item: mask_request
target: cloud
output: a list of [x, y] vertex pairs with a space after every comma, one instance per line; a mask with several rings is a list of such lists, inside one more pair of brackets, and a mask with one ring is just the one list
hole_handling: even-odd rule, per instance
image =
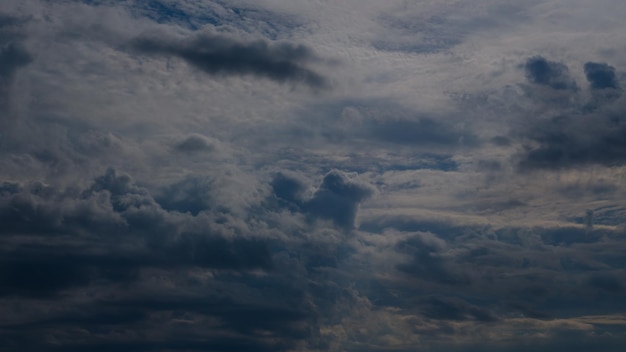
[[482, 322], [493, 322], [497, 320], [494, 314], [488, 310], [480, 307], [475, 306], [461, 300], [452, 298], [431, 297], [420, 304], [421, 309], [426, 317], [434, 319], [439, 319], [457, 321], [474, 320]]
[[192, 152], [211, 151], [216, 149], [215, 142], [205, 136], [198, 134], [191, 134], [181, 141], [176, 144], [175, 148], [177, 151], [194, 153]]
[[620, 89], [619, 83], [616, 76], [615, 68], [605, 63], [586, 62], [584, 66], [585, 75], [587, 79], [590, 84], [591, 89], [595, 90], [608, 89]]
[[3, 79], [7, 79], [11, 77], [15, 71], [21, 67], [26, 65], [32, 61], [32, 56], [22, 47], [15, 43], [11, 42], [0, 49], [0, 75]]
[[276, 174], [271, 181], [271, 186], [276, 197], [281, 200], [286, 202], [287, 207], [289, 205], [301, 207], [305, 201], [306, 197], [307, 197], [306, 192], [308, 188], [305, 178], [298, 174], [286, 171], [283, 171]]
[[214, 75], [232, 75], [239, 76], [250, 75], [267, 78], [280, 83], [288, 82], [297, 83], [302, 83], [316, 89], [328, 87], [329, 83], [327, 79], [306, 66], [306, 64], [318, 60], [312, 50], [304, 45], [297, 45], [284, 42], [272, 43], [261, 39], [253, 41], [242, 40], [230, 35], [215, 33], [204, 33], [190, 38], [176, 39], [145, 35], [136, 39], [131, 42], [131, 47], [138, 52], [146, 55], [169, 56], [178, 57], [207, 74]]
[[599, 111], [589, 114], [574, 114], [570, 116], [558, 116], [540, 122], [531, 128], [530, 137], [536, 146], [526, 148], [519, 164], [522, 170], [537, 169], [559, 169], [590, 165], [619, 166], [625, 163], [626, 144], [623, 137], [626, 132], [626, 127], [621, 119], [616, 117], [609, 111]]
[[0, 110], [6, 110], [10, 103], [9, 96], [14, 77], [17, 71], [32, 62], [33, 58], [32, 54], [25, 49], [22, 43], [23, 39], [23, 35], [18, 28], [25, 20], [16, 17], [6, 16], [0, 16]]
[[369, 132], [373, 138], [389, 143], [405, 145], [428, 146], [445, 146], [466, 145], [471, 146], [477, 144], [477, 139], [472, 133], [465, 133], [436, 120], [429, 118], [422, 118], [415, 120], [407, 120], [399, 119], [379, 120], [372, 123], [371, 128]]
[[352, 179], [345, 173], [339, 170], [331, 170], [324, 177], [320, 185], [314, 193], [307, 198], [305, 194], [306, 187], [303, 180], [294, 173], [279, 173], [274, 176], [272, 183], [274, 194], [288, 206], [296, 206], [296, 210], [306, 213], [316, 218], [330, 220], [337, 226], [347, 229], [354, 229], [359, 204], [375, 194], [375, 190], [371, 185]]
[[470, 278], [459, 268], [452, 263], [447, 261], [443, 253], [445, 249], [445, 243], [432, 234], [426, 233], [419, 233], [405, 241], [401, 242], [397, 245], [398, 252], [406, 254], [410, 256], [410, 261], [400, 264], [396, 267], [399, 271], [415, 279], [446, 285], [466, 285], [470, 284]]
[[[519, 165], [521, 170], [544, 169], [561, 169], [591, 165], [617, 166], [625, 163], [624, 154], [626, 146], [622, 141], [626, 129], [620, 116], [624, 108], [624, 103], [620, 99], [621, 91], [614, 67], [604, 63], [587, 62], [584, 66], [585, 75], [590, 84], [591, 99], [584, 104], [569, 96], [553, 96], [545, 92], [529, 95], [530, 99], [536, 101], [561, 102], [543, 113], [547, 115], [539, 118], [529, 118], [527, 126], [513, 133], [526, 138], [520, 157]], [[573, 90], [575, 86], [566, 82], [572, 82], [565, 64], [548, 61], [542, 57], [537, 56], [529, 59], [525, 66], [528, 80], [535, 84], [549, 86], [556, 90]]]
[[550, 61], [541, 56], [535, 56], [528, 59], [524, 65], [527, 80], [531, 83], [550, 87], [556, 90], [576, 90], [578, 89], [575, 81], [570, 77], [568, 68], [565, 64], [558, 62]]
[[[344, 0], [340, 2], [155, 0], [146, 2], [3, 0], [0, 7], [10, 15], [0, 18], [0, 37], [12, 122], [0, 142], [0, 349], [4, 351], [132, 351], [413, 351], [417, 346], [426, 351], [560, 350], [567, 347], [620, 350], [623, 345], [624, 277], [623, 106], [619, 67], [624, 65], [623, 48], [611, 44], [623, 39], [622, 2], [611, 0], [592, 8], [582, 2], [534, 1], [515, 6], [504, 0], [479, 0], [469, 3]], [[599, 63], [585, 84], [584, 61]], [[585, 210], [594, 209], [593, 229], [584, 225]]]

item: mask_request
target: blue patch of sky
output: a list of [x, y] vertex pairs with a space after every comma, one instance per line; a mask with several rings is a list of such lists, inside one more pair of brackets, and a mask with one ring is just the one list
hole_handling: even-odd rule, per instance
[[171, 1], [155, 0], [145, 1], [140, 7], [132, 9], [136, 14], [147, 17], [159, 23], [176, 25], [193, 30], [197, 30], [207, 25], [216, 27], [225, 26], [235, 27], [247, 32], [261, 34], [270, 39], [281, 39], [288, 38], [290, 33], [303, 24], [292, 18], [259, 9], [234, 7], [225, 2], [217, 1], [210, 2], [211, 6], [203, 6], [197, 11], [189, 11], [179, 4]]
[[81, 3], [93, 6], [119, 6], [126, 7], [131, 14], [137, 17], [144, 17], [161, 24], [169, 24], [179, 26], [193, 31], [201, 29], [207, 25], [216, 27], [225, 26], [233, 27], [249, 33], [260, 34], [269, 39], [289, 39], [294, 32], [306, 24], [300, 19], [294, 17], [276, 13], [258, 8], [234, 7], [226, 1], [217, 0], [208, 2], [159, 0], [148, 0], [135, 2], [131, 1], [109, 0], [75, 0]]

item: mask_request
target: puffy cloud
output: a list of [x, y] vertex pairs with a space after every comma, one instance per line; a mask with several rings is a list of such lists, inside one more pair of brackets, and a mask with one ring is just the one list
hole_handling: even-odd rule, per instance
[[[583, 0], [514, 3], [498, 0], [451, 2], [361, 1], [323, 2], [154, 0], [148, 2], [7, 0], [0, 2], [0, 18], [1, 78], [6, 83], [11, 125], [0, 138], [0, 347], [1, 351], [98, 350], [412, 351], [418, 346], [425, 351], [602, 349], [621, 351], [624, 302], [623, 173], [621, 81], [622, 49], [611, 44], [623, 37], [623, 2], [608, 0], [590, 12]], [[585, 70], [577, 58], [598, 62]], [[586, 209], [593, 209], [593, 227], [585, 219]]]
[[528, 59], [524, 65], [526, 76], [529, 82], [550, 87], [557, 90], [576, 90], [577, 88], [576, 82], [570, 77], [568, 68], [565, 64], [558, 62], [550, 61], [541, 56], [535, 56]]
[[298, 209], [316, 218], [331, 220], [335, 224], [343, 228], [350, 229], [354, 228], [359, 204], [375, 194], [375, 189], [370, 185], [350, 179], [348, 175], [338, 170], [332, 170], [324, 176], [319, 187], [308, 199], [304, 197], [305, 186], [302, 181], [287, 173], [278, 173], [271, 183], [276, 196], [287, 203], [296, 205]]
[[586, 77], [589, 82], [592, 89], [621, 89], [615, 73], [615, 68], [605, 63], [586, 62], [584, 66], [584, 70]]

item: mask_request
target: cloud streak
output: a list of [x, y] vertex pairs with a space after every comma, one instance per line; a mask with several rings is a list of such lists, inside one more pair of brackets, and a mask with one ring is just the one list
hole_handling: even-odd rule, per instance
[[245, 41], [224, 34], [214, 33], [205, 33], [186, 39], [173, 39], [165, 40], [161, 37], [145, 35], [134, 40], [130, 43], [131, 48], [144, 55], [171, 56], [180, 58], [196, 68], [210, 75], [239, 76], [249, 75], [266, 78], [281, 83], [289, 82], [294, 83], [301, 83], [317, 89], [329, 87], [329, 81], [324, 77], [306, 66], [305, 64], [319, 60], [310, 48], [304, 45], [296, 45], [288, 43], [271, 43], [265, 40]]

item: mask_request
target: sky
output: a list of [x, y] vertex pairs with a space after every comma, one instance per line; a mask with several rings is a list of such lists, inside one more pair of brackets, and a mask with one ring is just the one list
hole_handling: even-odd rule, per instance
[[626, 27], [624, 0], [473, 0], [1, 0], [0, 15], [0, 351], [309, 352], [527, 352], [619, 352], [626, 343]]

